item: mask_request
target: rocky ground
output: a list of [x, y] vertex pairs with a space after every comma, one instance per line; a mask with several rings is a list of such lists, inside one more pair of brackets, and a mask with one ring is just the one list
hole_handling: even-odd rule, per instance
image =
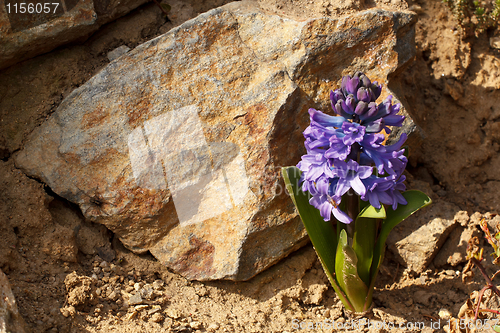
[[[228, 2], [214, 0], [201, 2], [187, 1], [167, 1], [172, 8], [166, 20], [155, 4], [146, 4], [124, 17], [103, 27], [84, 42], [66, 46], [11, 67], [0, 72], [0, 107], [2, 135], [0, 140], [0, 267], [8, 277], [21, 314], [32, 332], [291, 332], [317, 322], [327, 322], [322, 331], [331, 332], [328, 324], [349, 325], [351, 318], [343, 310], [327, 280], [311, 246], [307, 246], [247, 282], [191, 282], [167, 270], [150, 255], [136, 255], [127, 250], [103, 227], [84, 220], [77, 207], [60, 198], [37, 180], [29, 178], [14, 166], [12, 154], [21, 149], [28, 134], [48, 117], [71, 91], [85, 82], [109, 62], [107, 53], [122, 45], [132, 48], [203, 12]], [[394, 9], [411, 9], [418, 14], [416, 35], [417, 55], [413, 63], [391, 80], [391, 89], [397, 94], [424, 134], [424, 138], [411, 153], [408, 178], [411, 186], [426, 188], [437, 202], [449, 202], [467, 213], [460, 228], [478, 236], [478, 222], [484, 217], [494, 225], [500, 204], [496, 191], [499, 181], [497, 153], [500, 148], [499, 119], [500, 56], [498, 50], [490, 47], [489, 38], [496, 35], [496, 29], [476, 37], [462, 37], [460, 28], [446, 6], [439, 1], [345, 1], [335, 5], [335, 1], [281, 0], [258, 0], [263, 8], [292, 17], [306, 18], [322, 15], [342, 15], [359, 9], [376, 5]], [[478, 273], [469, 285], [462, 282], [464, 243], [458, 232], [457, 243], [445, 243], [440, 254], [421, 272], [415, 273], [403, 266], [395, 253], [388, 252], [380, 273], [374, 296], [375, 307], [368, 319], [404, 327], [418, 326], [418, 331], [428, 332], [441, 331], [447, 322], [446, 310], [455, 318], [472, 292], [482, 288], [483, 282]], [[346, 331], [384, 332], [378, 328], [365, 325], [362, 329], [352, 328]], [[486, 267], [493, 274], [492, 265]]]

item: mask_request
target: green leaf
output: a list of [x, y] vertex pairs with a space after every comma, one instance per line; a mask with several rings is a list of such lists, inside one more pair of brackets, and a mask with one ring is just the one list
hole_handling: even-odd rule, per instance
[[355, 227], [353, 239], [353, 248], [356, 254], [358, 261], [357, 267], [358, 269], [358, 273], [360, 277], [366, 285], [370, 285], [370, 270], [372, 262], [375, 243], [375, 237], [377, 233], [377, 219], [386, 219], [386, 213], [383, 205], [379, 210], [369, 204], [359, 213], [354, 225]]
[[282, 172], [283, 178], [288, 192], [297, 209], [317, 254], [328, 277], [338, 296], [347, 308], [353, 310], [353, 307], [347, 299], [342, 291], [337, 284], [335, 277], [335, 256], [337, 245], [337, 234], [332, 222], [325, 222], [321, 216], [319, 210], [309, 204], [310, 195], [303, 192], [299, 183], [301, 172], [297, 167], [283, 167]]
[[368, 289], [365, 283], [359, 278], [357, 267], [358, 261], [354, 249], [348, 244], [346, 231], [342, 229], [340, 236], [336, 253], [336, 257], [335, 270], [337, 279], [339, 286], [345, 293], [354, 308], [354, 312], [362, 312], [366, 310], [364, 308], [365, 300], [368, 294]]
[[162, 8], [163, 8], [166, 13], [170, 12], [171, 8], [171, 6], [167, 4], [161, 3], [163, 4], [160, 4]]
[[384, 206], [382, 206], [378, 209], [370, 205], [369, 205], [362, 209], [362, 211], [358, 214], [358, 218], [362, 218], [381, 219], [385, 219], [386, 217], [386, 212]]
[[495, 332], [500, 332], [500, 326], [497, 325], [493, 325], [492, 328]]
[[321, 216], [319, 210], [309, 204], [310, 195], [303, 192], [299, 183], [301, 171], [295, 167], [285, 167], [282, 171], [287, 190], [296, 206], [303, 223], [316, 250], [330, 271], [334, 273], [335, 261], [335, 253], [337, 245], [336, 231], [331, 222], [326, 222]]
[[398, 205], [397, 210], [388, 209], [386, 212], [386, 218], [383, 222], [379, 236], [374, 249], [373, 260], [371, 269], [370, 288], [370, 293], [368, 301], [371, 303], [371, 295], [373, 291], [373, 287], [380, 265], [383, 260], [386, 240], [390, 232], [395, 226], [418, 210], [430, 204], [432, 201], [427, 195], [417, 190], [410, 190], [403, 193], [402, 194], [408, 203], [405, 205]]

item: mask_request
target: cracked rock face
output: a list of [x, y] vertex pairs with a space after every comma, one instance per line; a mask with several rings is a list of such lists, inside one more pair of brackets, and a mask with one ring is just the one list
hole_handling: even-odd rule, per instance
[[54, 192], [79, 205], [87, 219], [104, 224], [118, 236], [125, 246], [138, 253], [149, 251], [165, 265], [190, 279], [206, 280], [219, 279], [247, 280], [306, 243], [307, 235], [281, 180], [279, 167], [296, 164], [304, 152], [302, 132], [308, 124], [308, 107], [329, 110], [329, 91], [338, 87], [341, 77], [359, 70], [386, 86], [388, 75], [398, 70], [413, 57], [415, 16], [408, 12], [393, 12], [376, 9], [365, 11], [338, 19], [322, 18], [299, 22], [262, 12], [253, 2], [235, 2], [203, 14], [159, 37], [141, 45], [111, 63], [98, 74], [68, 96], [48, 121], [34, 131], [24, 149], [15, 156], [17, 165], [49, 185]]
[[25, 14], [18, 5], [22, 2], [7, 1], [0, 6], [0, 64], [0, 70], [19, 62], [50, 51], [69, 42], [82, 38], [86, 38], [104, 24], [110, 22], [147, 2], [146, 0], [80, 0], [76, 1], [33, 2], [33, 7], [24, 7]]

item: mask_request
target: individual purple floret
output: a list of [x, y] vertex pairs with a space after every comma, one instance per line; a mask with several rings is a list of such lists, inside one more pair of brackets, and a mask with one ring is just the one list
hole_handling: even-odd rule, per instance
[[332, 214], [339, 221], [346, 224], [352, 222], [352, 217], [339, 208], [345, 196], [357, 194], [362, 200], [367, 201], [376, 208], [380, 208], [382, 204], [389, 205], [395, 210], [399, 204], [405, 205], [406, 201], [400, 192], [405, 190], [403, 171], [407, 163], [402, 146], [406, 138], [406, 134], [402, 134], [398, 142], [389, 146], [382, 145], [385, 137], [379, 133], [383, 130], [390, 134], [389, 126], [401, 126], [405, 117], [397, 114], [401, 108], [399, 104], [392, 105], [392, 96], [387, 97], [381, 104], [375, 103], [381, 92], [381, 85], [370, 81], [367, 76], [361, 73], [357, 73], [353, 76], [344, 76], [340, 88], [330, 93], [331, 105], [337, 116], [332, 116], [314, 109], [309, 110], [311, 124], [304, 130], [305, 144], [307, 152], [297, 166], [302, 172], [301, 180], [303, 191], [308, 191], [311, 195], [310, 204], [319, 209], [324, 221], [329, 221]]

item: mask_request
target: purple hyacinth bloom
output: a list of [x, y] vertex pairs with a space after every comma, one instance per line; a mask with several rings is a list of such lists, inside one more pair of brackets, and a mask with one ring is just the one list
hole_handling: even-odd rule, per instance
[[393, 199], [392, 209], [396, 211], [398, 204], [406, 205], [407, 203], [406, 199], [403, 196], [400, 192], [406, 190], [406, 186], [403, 183], [406, 178], [405, 176], [401, 176], [398, 180], [394, 180], [393, 182], [393, 186], [390, 191], [390, 195], [394, 198]]
[[351, 78], [349, 75], [342, 77], [341, 89], [345, 96], [349, 95], [353, 95], [357, 94], [358, 87], [360, 82], [359, 78], [355, 76]]
[[343, 223], [348, 224], [352, 222], [352, 219], [344, 212], [337, 207], [340, 202], [340, 200], [331, 197], [326, 194], [319, 194], [321, 195], [314, 196], [310, 199], [309, 203], [313, 206], [319, 210], [321, 215], [325, 221], [330, 221], [332, 213], [337, 220]]
[[339, 160], [345, 160], [351, 151], [351, 149], [350, 145], [346, 145], [342, 139], [337, 136], [332, 136], [330, 139], [330, 147], [325, 153], [325, 157], [334, 159]]
[[[382, 134], [372, 134], [370, 133], [365, 135], [362, 142], [360, 144], [362, 148], [361, 160], [366, 161], [372, 161], [377, 168], [379, 174], [383, 174], [386, 172], [391, 175], [397, 172], [394, 169], [395, 165], [399, 169], [401, 166], [406, 167], [406, 157], [403, 155], [404, 151], [400, 149], [408, 136], [404, 133], [402, 134], [398, 142], [390, 146], [385, 146], [382, 144], [385, 138]], [[400, 163], [400, 162], [404, 162], [404, 166]]]
[[370, 92], [367, 88], [363, 87], [360, 87], [357, 91], [357, 95], [356, 95], [358, 100], [366, 103], [367, 104], [371, 102], [371, 98], [372, 96]]
[[308, 191], [312, 196], [309, 203], [319, 209], [324, 221], [330, 220], [332, 214], [341, 223], [349, 223], [353, 220], [339, 208], [339, 204], [351, 188], [363, 201], [369, 201], [372, 206], [379, 208], [383, 205], [391, 205], [395, 210], [399, 204], [407, 204], [401, 192], [405, 190], [403, 172], [408, 162], [401, 147], [406, 139], [406, 134], [402, 134], [398, 142], [387, 147], [383, 144], [385, 137], [379, 133], [383, 130], [390, 134], [389, 126], [401, 126], [405, 116], [396, 115], [400, 110], [400, 104], [392, 105], [392, 95], [379, 104], [375, 103], [381, 92], [381, 86], [376, 82], [371, 82], [363, 73], [357, 73], [353, 76], [344, 76], [340, 88], [330, 92], [331, 105], [337, 116], [332, 116], [315, 109], [309, 109], [311, 123], [304, 132], [307, 153], [297, 165], [302, 172], [301, 180], [303, 191]]
[[358, 143], [362, 141], [365, 134], [365, 127], [360, 125], [356, 123], [351, 123], [346, 121], [342, 124], [342, 128], [343, 132], [345, 135], [342, 139], [345, 145], [351, 145], [355, 142], [359, 142]]
[[342, 161], [336, 161], [333, 172], [339, 177], [335, 193], [335, 196], [340, 197], [346, 193], [351, 187], [359, 196], [364, 196], [366, 192], [366, 188], [361, 180], [369, 177], [372, 173], [373, 168], [370, 166], [361, 166], [356, 162], [350, 159], [347, 163]]
[[302, 172], [301, 178], [303, 191], [309, 191], [313, 196], [316, 191], [315, 183], [321, 178], [325, 176], [329, 177], [333, 176], [331, 169], [329, 160], [325, 158], [324, 154], [318, 153], [312, 153], [303, 155], [301, 161], [296, 165]]
[[334, 190], [338, 182], [338, 178], [328, 178], [326, 175], [317, 180], [316, 185], [316, 194], [310, 200], [310, 204], [319, 209], [321, 215], [325, 221], [329, 221], [332, 213], [336, 219], [343, 223], [349, 224], [352, 220], [346, 213], [339, 209], [339, 205], [341, 201], [341, 198], [334, 195]]
[[345, 120], [343, 117], [333, 116], [328, 115], [320, 111], [311, 108], [309, 111], [311, 122], [314, 122], [322, 126], [327, 127], [340, 127]]
[[389, 95], [378, 107], [376, 113], [371, 115], [367, 113], [360, 116], [361, 124], [369, 128], [373, 128], [373, 130], [368, 130], [373, 133], [378, 126], [373, 123], [383, 121], [382, 126], [379, 131], [385, 128], [387, 133], [391, 133], [389, 126], [395, 126], [400, 127], [404, 121], [405, 117], [397, 114], [400, 110], [400, 104], [392, 104], [392, 95]]
[[362, 180], [367, 190], [364, 197], [361, 197], [362, 200], [367, 201], [375, 208], [380, 209], [381, 204], [392, 205], [394, 201], [393, 197], [388, 193], [392, 188], [394, 183], [393, 183], [392, 179], [383, 178], [379, 178], [374, 176]]

